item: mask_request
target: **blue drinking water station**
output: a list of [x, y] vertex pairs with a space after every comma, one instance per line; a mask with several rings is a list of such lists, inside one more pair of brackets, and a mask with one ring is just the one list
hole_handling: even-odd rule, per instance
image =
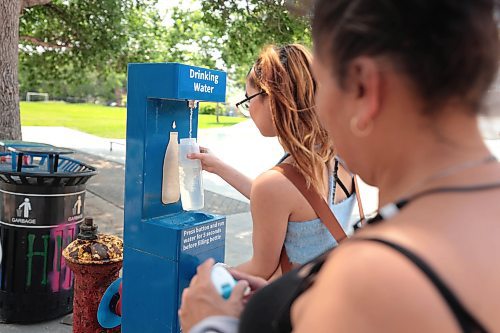
[[191, 137], [196, 139], [198, 132], [198, 101], [224, 102], [226, 91], [226, 73], [218, 71], [175, 63], [157, 63], [153, 64], [129, 64], [128, 74], [127, 128], [126, 157], [123, 286], [122, 315], [122, 333], [151, 332], [180, 332], [177, 312], [182, 291], [188, 284], [200, 263], [211, 257], [220, 262], [224, 262], [226, 219], [222, 216], [217, 216], [198, 211], [183, 211], [179, 191], [178, 140]]

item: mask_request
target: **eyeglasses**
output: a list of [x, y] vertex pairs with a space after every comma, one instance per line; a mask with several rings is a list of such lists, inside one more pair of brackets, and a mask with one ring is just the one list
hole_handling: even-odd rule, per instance
[[251, 99], [252, 99], [260, 95], [266, 94], [265, 93], [265, 91], [261, 91], [257, 93], [250, 96], [247, 96], [247, 94], [245, 94], [245, 99], [237, 103], [236, 104], [236, 108], [246, 117], [250, 117], [249, 108]]

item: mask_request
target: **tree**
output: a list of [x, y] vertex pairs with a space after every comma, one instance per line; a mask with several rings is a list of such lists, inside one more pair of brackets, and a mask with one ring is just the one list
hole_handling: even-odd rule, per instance
[[20, 19], [20, 63], [24, 71], [33, 74], [27, 80], [34, 81], [39, 78], [55, 80], [60, 79], [79, 82], [79, 71], [91, 72], [95, 70], [104, 76], [108, 73], [126, 68], [127, 57], [134, 45], [129, 44], [129, 35], [144, 30], [138, 18], [147, 10], [153, 7], [156, 0], [75, 0], [69, 1], [53, 0], [43, 6], [38, 6], [25, 10]]
[[[27, 91], [48, 92], [52, 96], [64, 99], [70, 96], [92, 100], [99, 97], [109, 100], [109, 94], [99, 87], [102, 82], [110, 82], [110, 78], [126, 76], [128, 62], [179, 62], [213, 68], [217, 67], [216, 61], [218, 57], [216, 53], [220, 43], [212, 30], [202, 19], [203, 15], [200, 11], [189, 11], [173, 8], [165, 13], [159, 12], [152, 0], [126, 10], [126, 24], [108, 30], [119, 29], [114, 34], [123, 40], [112, 49], [106, 48], [98, 44], [92, 44], [91, 47], [98, 46], [105, 57], [105, 61], [96, 61], [94, 54], [82, 56], [82, 61], [73, 52], [81, 53], [81, 50], [68, 49], [61, 51], [62, 43], [71, 44], [49, 36], [63, 33], [67, 35], [71, 33], [69, 27], [62, 26], [56, 16], [56, 22], [51, 23], [56, 12], [42, 7], [25, 15], [21, 20], [21, 33], [22, 37], [20, 51], [20, 84], [21, 94]], [[34, 43], [43, 43], [43, 52], [33, 52]], [[119, 79], [115, 88], [125, 88], [126, 81]], [[103, 32], [89, 31], [84, 34], [90, 36]], [[49, 35], [45, 32], [50, 26], [53, 32]], [[86, 8], [79, 8], [79, 12], [86, 12]], [[81, 18], [75, 17], [70, 21], [77, 21]], [[40, 36], [46, 36], [43, 40]], [[89, 85], [95, 85], [94, 89]]]
[[202, 5], [204, 14], [203, 19], [215, 32], [222, 40], [221, 50], [223, 59], [230, 72], [234, 72], [234, 78], [242, 84], [249, 68], [257, 56], [261, 48], [267, 44], [275, 44], [300, 43], [311, 46], [311, 30], [308, 16], [296, 16], [290, 11], [291, 6], [302, 11], [309, 5], [307, 1], [261, 0], [214, 0], [212, 1], [203, 1]]
[[127, 60], [128, 37], [129, 29], [140, 29], [138, 25], [129, 26], [129, 22], [135, 23], [143, 8], [151, 8], [157, 0], [71, 0], [0, 0], [0, 139], [21, 139], [19, 111], [18, 67], [19, 59], [25, 72], [32, 76], [26, 80], [36, 81], [40, 77], [78, 82], [80, 71], [97, 71], [102, 74], [113, 72], [118, 68], [124, 68]]
[[[19, 120], [18, 51], [19, 44], [19, 65], [21, 69], [21, 89], [52, 89], [62, 94], [73, 94], [76, 87], [84, 87], [85, 92], [91, 94], [90, 84], [94, 81], [105, 82], [110, 77], [123, 78], [128, 62], [157, 62], [174, 61], [228, 70], [231, 77], [242, 83], [247, 72], [262, 46], [271, 43], [280, 44], [298, 42], [311, 45], [309, 19], [293, 16], [286, 5], [296, 5], [308, 0], [215, 0], [202, 2], [202, 10], [189, 12], [175, 8], [169, 13], [172, 24], [165, 26], [165, 17], [159, 13], [154, 5], [156, 0], [0, 0], [0, 139], [17, 138], [21, 136]], [[107, 95], [109, 90], [107, 86], [98, 90]], [[113, 81], [123, 84], [123, 79]]]
[[17, 46], [18, 42], [18, 18], [20, 7], [19, 2], [10, 0], [0, 0], [0, 139], [21, 139], [21, 134], [19, 108], [18, 68]]

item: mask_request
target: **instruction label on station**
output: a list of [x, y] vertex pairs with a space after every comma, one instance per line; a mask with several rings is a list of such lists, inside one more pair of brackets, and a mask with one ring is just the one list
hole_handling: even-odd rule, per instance
[[219, 220], [187, 229], [182, 230], [181, 245], [181, 252], [186, 253], [197, 253], [224, 245], [225, 240], [226, 220]]

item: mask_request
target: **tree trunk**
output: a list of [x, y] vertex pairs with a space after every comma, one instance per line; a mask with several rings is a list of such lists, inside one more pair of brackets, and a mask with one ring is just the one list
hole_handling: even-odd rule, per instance
[[18, 66], [18, 51], [19, 19], [20, 3], [16, 0], [0, 0], [0, 139], [10, 139], [21, 140], [21, 131], [19, 105]]
[[117, 108], [122, 106], [122, 98], [123, 92], [121, 87], [115, 87], [115, 100]]

